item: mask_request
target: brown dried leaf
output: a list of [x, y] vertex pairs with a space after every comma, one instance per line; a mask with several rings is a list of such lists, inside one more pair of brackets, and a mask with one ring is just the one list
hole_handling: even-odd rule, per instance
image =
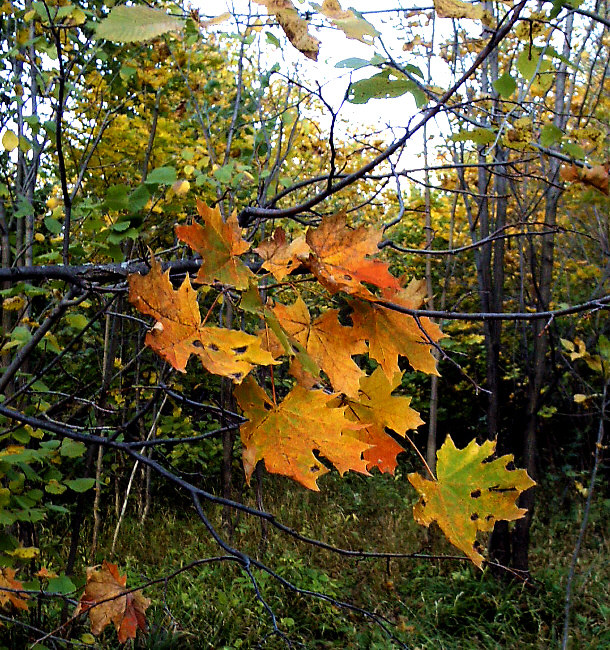
[[560, 173], [560, 178], [567, 182], [580, 182], [584, 184], [595, 188], [607, 196], [609, 193], [609, 174], [610, 164], [596, 165], [590, 168], [586, 167], [580, 168], [573, 164], [569, 166], [562, 166]]
[[317, 61], [319, 49], [319, 40], [311, 36], [308, 32], [308, 25], [307, 21], [300, 17], [296, 8], [290, 0], [254, 0], [259, 4], [265, 6], [269, 14], [274, 15], [293, 46], [310, 59]]
[[150, 604], [150, 600], [143, 596], [141, 591], [126, 593], [126, 576], [121, 576], [116, 565], [109, 563], [104, 560], [100, 568], [96, 567], [91, 567], [87, 569], [86, 587], [75, 612], [75, 616], [83, 612], [88, 612], [91, 622], [91, 631], [97, 637], [110, 622], [114, 624], [117, 632], [119, 642], [124, 643], [129, 639], [134, 639], [138, 628], [145, 632], [146, 628], [145, 612]]

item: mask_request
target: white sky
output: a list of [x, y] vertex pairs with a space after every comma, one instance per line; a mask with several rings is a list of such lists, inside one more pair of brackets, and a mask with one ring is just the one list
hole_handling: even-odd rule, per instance
[[[334, 67], [339, 61], [354, 57], [369, 59], [377, 52], [383, 55], [383, 51], [377, 43], [369, 45], [345, 37], [341, 31], [335, 28], [313, 29], [309, 31], [321, 41], [318, 62], [312, 62], [290, 45], [280, 52], [272, 46], [268, 46], [271, 57], [280, 57], [280, 65], [290, 68], [296, 64], [305, 73], [305, 77], [322, 84], [324, 99], [336, 110], [340, 107], [349, 83], [349, 70]], [[410, 118], [418, 113], [413, 97], [409, 93], [393, 99], [371, 100], [365, 104], [357, 105], [344, 102], [339, 117], [349, 121], [351, 125], [360, 125], [364, 128], [381, 129], [390, 125], [397, 128], [406, 126]], [[248, 13], [248, 0], [192, 0], [194, 5], [205, 15], [219, 15], [226, 11], [235, 11], [239, 13]], [[393, 30], [391, 21], [395, 18], [395, 14], [370, 14], [365, 17], [381, 32], [390, 51], [401, 52], [402, 42], [397, 39], [398, 33]], [[341, 4], [344, 9], [353, 8], [359, 11], [390, 9], [405, 5], [398, 0], [377, 0], [373, 3], [368, 0], [342, 0]], [[420, 166], [422, 162], [415, 157], [422, 149], [421, 134], [411, 144], [406, 157], [403, 153], [402, 163], [410, 167]], [[370, 67], [353, 73], [353, 80], [370, 77], [379, 70]], [[266, 15], [264, 6], [251, 3], [251, 12]], [[285, 39], [279, 27], [274, 27], [270, 30], [281, 39]], [[399, 129], [395, 134], [400, 135], [404, 132]], [[388, 22], [382, 23], [383, 18]]]
[[[302, 73], [300, 77], [321, 83], [324, 100], [336, 111], [341, 107], [336, 129], [338, 136], [345, 135], [341, 120], [350, 125], [350, 130], [362, 132], [383, 131], [387, 143], [404, 134], [404, 127], [416, 124], [421, 117], [410, 92], [397, 98], [372, 100], [360, 105], [343, 102], [350, 79], [350, 71], [344, 68], [335, 68], [337, 63], [348, 58], [357, 57], [369, 60], [376, 52], [386, 57], [377, 38], [371, 46], [349, 38], [318, 14], [314, 14], [313, 23], [318, 24], [325, 23], [327, 27], [320, 29], [310, 28], [310, 33], [321, 41], [318, 62], [311, 61], [289, 44], [280, 50], [266, 43], [265, 37], [260, 38], [261, 46], [269, 56], [271, 63], [278, 61], [282, 69], [289, 73], [297, 65]], [[424, 61], [403, 52], [402, 47], [408, 37], [403, 28], [397, 29], [398, 17], [397, 13], [378, 13], [364, 15], [381, 33], [386, 48], [402, 63], [408, 62], [420, 67], [424, 77], [427, 73]], [[205, 16], [216, 16], [228, 11], [232, 13], [268, 15], [264, 7], [250, 0], [190, 0]], [[432, 10], [433, 0], [338, 0], [344, 10], [352, 8], [362, 12], [401, 8], [408, 12], [417, 6]], [[396, 163], [398, 169], [414, 169], [423, 167], [423, 130], [419, 130], [409, 142]], [[448, 66], [437, 56], [431, 60], [431, 85], [444, 88], [449, 86]], [[435, 45], [452, 37], [452, 21], [448, 19], [436, 19], [434, 26], [435, 34], [434, 39]], [[442, 128], [432, 120], [426, 127], [430, 144], [430, 164], [434, 159], [434, 145]], [[352, 72], [352, 81], [370, 77], [378, 72], [378, 68], [368, 67]], [[461, 26], [472, 31], [472, 36], [480, 36], [481, 26], [471, 21], [462, 21]], [[282, 42], [287, 42], [280, 26], [265, 27], [262, 33], [269, 30]], [[430, 26], [416, 33], [424, 41], [430, 41], [433, 32]], [[308, 7], [299, 0], [292, 0], [300, 12], [306, 11]], [[330, 117], [320, 115], [318, 119], [323, 128], [330, 123]], [[447, 131], [447, 123], [443, 122], [442, 130]]]

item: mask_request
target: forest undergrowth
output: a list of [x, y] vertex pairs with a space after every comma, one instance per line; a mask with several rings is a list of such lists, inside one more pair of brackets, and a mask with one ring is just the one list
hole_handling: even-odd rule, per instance
[[[271, 527], [264, 535], [260, 523], [244, 516], [233, 517], [231, 543], [275, 568], [280, 575], [304, 589], [320, 592], [388, 617], [398, 638], [410, 648], [435, 649], [558, 648], [562, 631], [566, 580], [585, 500], [567, 485], [562, 493], [556, 486], [542, 486], [540, 511], [532, 530], [532, 579], [530, 583], [497, 579], [487, 570], [481, 572], [465, 560], [352, 560], [278, 536]], [[308, 492], [279, 477], [265, 476], [265, 507], [278, 515], [277, 519], [303, 533], [343, 548], [452, 555], [451, 546], [433, 529], [429, 532], [415, 524], [409, 513], [414, 497], [402, 470], [395, 478], [377, 475], [369, 480], [354, 475], [342, 480], [335, 476], [326, 477], [323, 493]], [[269, 615], [254, 594], [250, 580], [235, 563], [212, 563], [196, 566], [145, 590], [152, 603], [149, 615], [149, 634], [138, 637], [133, 648], [288, 648], [284, 640], [273, 635]], [[114, 556], [108, 555], [117, 518], [108, 515], [95, 562], [121, 557], [131, 586], [179, 571], [196, 560], [217, 555], [218, 549], [187, 504], [159, 496], [149, 517], [142, 524], [134, 512], [124, 520]], [[347, 614], [336, 606], [283, 590], [272, 577], [256, 573], [263, 596], [277, 617], [278, 625], [297, 648], [391, 648], [395, 646], [376, 625], [353, 612]], [[610, 608], [609, 534], [606, 524], [610, 501], [600, 496], [593, 504], [584, 547], [580, 553], [573, 593], [573, 617], [570, 631], [572, 648], [609, 648], [610, 634], [607, 624]], [[96, 641], [99, 648], [116, 648], [114, 632], [109, 629]], [[88, 639], [86, 623], [82, 619], [72, 627], [71, 637]], [[58, 624], [59, 608], [47, 610], [47, 628]], [[211, 508], [207, 514], [221, 531], [221, 508]], [[254, 490], [245, 491], [244, 500], [254, 506]], [[4, 648], [17, 648], [15, 638], [4, 640]]]

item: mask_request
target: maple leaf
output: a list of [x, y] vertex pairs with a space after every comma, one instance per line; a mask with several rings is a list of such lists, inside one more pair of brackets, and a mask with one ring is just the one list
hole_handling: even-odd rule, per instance
[[289, 0], [254, 0], [259, 4], [265, 6], [269, 14], [273, 14], [282, 28], [292, 45], [310, 59], [317, 61], [319, 49], [319, 40], [311, 36], [308, 32], [308, 25], [307, 21], [300, 17], [293, 3]]
[[303, 236], [298, 237], [290, 243], [287, 243], [286, 234], [282, 227], [277, 227], [273, 233], [272, 237], [265, 240], [254, 250], [264, 260], [262, 266], [266, 270], [270, 271], [277, 281], [281, 281], [294, 270], [301, 265], [299, 257], [308, 254], [310, 249]]
[[[353, 301], [349, 304], [353, 307], [352, 321], [360, 336], [368, 340], [369, 355], [381, 365], [387, 377], [391, 380], [399, 370], [398, 356], [406, 356], [412, 368], [430, 374], [439, 375], [430, 341], [436, 342], [444, 336], [439, 327], [426, 317], [419, 318], [419, 324], [413, 317], [387, 308], [380, 305], [362, 301]], [[383, 298], [398, 305], [411, 309], [417, 309], [423, 301], [425, 294], [425, 282], [413, 280], [408, 286], [396, 292], [383, 292]]]
[[198, 200], [197, 205], [198, 214], [204, 219], [204, 225], [195, 223], [189, 226], [179, 225], [175, 228], [177, 237], [201, 255], [201, 265], [195, 281], [201, 284], [211, 284], [217, 281], [223, 284], [232, 286], [238, 289], [246, 289], [251, 281], [255, 277], [238, 256], [250, 249], [250, 244], [243, 239], [235, 211], [224, 223], [218, 207], [211, 209], [204, 203]]
[[129, 300], [140, 312], [155, 317], [155, 326], [146, 335], [145, 343], [177, 370], [184, 372], [189, 358], [193, 354], [198, 356], [206, 369], [215, 374], [229, 377], [235, 382], [240, 382], [256, 364], [266, 365], [275, 363], [272, 356], [262, 348], [260, 339], [244, 332], [203, 325], [196, 295], [187, 276], [178, 290], [174, 290], [169, 277], [169, 271], [164, 274], [160, 265], [153, 256], [151, 260], [151, 269], [147, 275], [135, 274], [129, 276]]
[[381, 288], [393, 290], [401, 288], [397, 278], [390, 274], [387, 263], [380, 260], [371, 260], [366, 257], [378, 253], [378, 245], [382, 237], [381, 232], [373, 228], [363, 226], [353, 229], [347, 227], [345, 213], [341, 212], [324, 219], [318, 228], [307, 230], [306, 241], [312, 251], [307, 255], [303, 254], [299, 256], [300, 260], [331, 293], [343, 292], [373, 300], [376, 298], [361, 282], [366, 282]]
[[145, 612], [150, 604], [150, 600], [143, 596], [141, 591], [137, 591], [126, 593], [126, 575], [121, 576], [116, 565], [109, 563], [104, 560], [100, 568], [96, 567], [87, 568], [86, 586], [75, 612], [75, 616], [88, 611], [91, 622], [91, 630], [94, 635], [98, 636], [111, 621], [115, 626], [120, 643], [125, 643], [128, 639], [135, 638], [138, 627], [145, 633], [146, 629]]
[[333, 408], [329, 406], [336, 397], [321, 390], [307, 390], [297, 384], [279, 405], [274, 403], [251, 376], [233, 391], [239, 405], [249, 421], [239, 427], [243, 446], [243, 463], [248, 483], [258, 461], [264, 459], [267, 471], [291, 477], [309, 489], [318, 491], [317, 479], [329, 471], [312, 452], [316, 450], [336, 467], [342, 476], [348, 469], [368, 474], [362, 454], [371, 446], [348, 434], [359, 426], [345, 419], [345, 407]]
[[513, 462], [513, 455], [506, 455], [492, 461], [486, 462], [495, 451], [496, 441], [486, 441], [480, 446], [474, 439], [462, 450], [456, 448], [449, 435], [437, 454], [437, 480], [427, 480], [418, 474], [409, 474], [408, 479], [420, 495], [420, 500], [414, 507], [414, 519], [426, 527], [435, 520], [450, 542], [465, 553], [479, 569], [484, 561], [475, 544], [477, 531], [491, 531], [496, 520], [517, 520], [527, 511], [517, 507], [516, 502], [520, 494], [536, 484], [524, 470], [507, 470], [508, 464]]
[[15, 579], [16, 570], [8, 567], [0, 569], [0, 606], [5, 607], [10, 603], [17, 609], [28, 611], [28, 606], [25, 599], [28, 598], [27, 594], [18, 592], [23, 588], [22, 583]]
[[334, 390], [349, 395], [357, 395], [360, 379], [364, 373], [352, 359], [352, 355], [367, 352], [364, 340], [358, 338], [355, 328], [342, 326], [338, 320], [338, 310], [327, 310], [312, 323], [307, 306], [299, 295], [291, 307], [279, 303], [272, 307], [280, 325], [289, 337], [301, 345], [304, 350], [327, 375]]
[[369, 470], [376, 466], [381, 472], [393, 474], [397, 465], [396, 456], [404, 450], [396, 441], [385, 432], [386, 427], [401, 435], [410, 429], [415, 429], [424, 423], [418, 412], [410, 407], [411, 398], [404, 396], [393, 396], [392, 392], [401, 384], [402, 373], [397, 373], [390, 382], [380, 366], [369, 376], [363, 376], [360, 380], [360, 388], [356, 399], [343, 398], [342, 403], [347, 406], [346, 417], [360, 423], [364, 427], [350, 434], [372, 446], [363, 455]]

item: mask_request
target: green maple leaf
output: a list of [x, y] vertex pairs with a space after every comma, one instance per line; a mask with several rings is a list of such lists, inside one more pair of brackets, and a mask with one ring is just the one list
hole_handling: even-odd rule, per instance
[[457, 449], [449, 435], [437, 454], [437, 480], [427, 480], [418, 474], [409, 474], [408, 479], [421, 496], [420, 500], [414, 507], [414, 519], [426, 527], [435, 520], [452, 544], [461, 550], [481, 569], [484, 559], [475, 545], [477, 531], [491, 531], [497, 520], [517, 520], [527, 511], [517, 507], [516, 502], [520, 494], [536, 484], [524, 470], [508, 470], [506, 466], [514, 460], [510, 454], [489, 462], [485, 462], [495, 451], [496, 441], [486, 441], [480, 446], [474, 439], [463, 449]]

